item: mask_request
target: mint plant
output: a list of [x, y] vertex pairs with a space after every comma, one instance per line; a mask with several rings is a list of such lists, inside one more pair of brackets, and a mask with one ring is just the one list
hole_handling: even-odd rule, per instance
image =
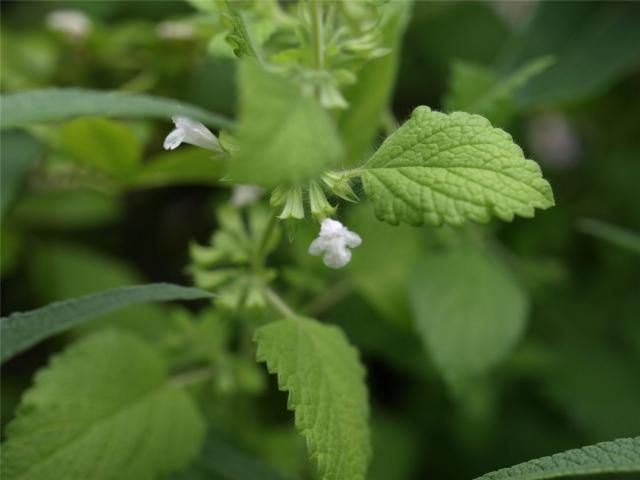
[[[232, 191], [230, 201], [215, 205], [217, 227], [206, 242], [192, 241], [186, 268], [196, 288], [176, 285], [144, 285], [104, 291], [2, 318], [2, 362], [54, 335], [83, 324], [88, 330], [38, 372], [7, 428], [2, 454], [3, 479], [112, 479], [197, 478], [198, 462], [213, 458], [219, 430], [251, 443], [248, 423], [260, 424], [259, 396], [272, 381], [287, 395], [286, 407], [293, 411], [293, 424], [305, 443], [313, 477], [324, 480], [365, 480], [373, 455], [370, 424], [372, 417], [365, 365], [346, 332], [331, 320], [341, 278], [352, 275], [362, 296], [375, 297], [381, 288], [407, 296], [415, 319], [415, 333], [453, 397], [468, 401], [477, 383], [509, 355], [525, 330], [529, 298], [487, 227], [478, 226], [494, 220], [509, 222], [555, 206], [552, 189], [535, 160], [528, 159], [509, 133], [491, 123], [494, 118], [502, 125], [512, 113], [511, 93], [553, 63], [547, 58], [538, 59], [501, 82], [474, 67], [457, 66], [447, 114], [421, 104], [399, 126], [387, 107], [399, 51], [399, 41], [411, 11], [411, 2], [351, 1], [247, 2], [190, 0], [213, 30], [208, 43], [214, 54], [235, 58], [238, 99], [237, 117], [232, 121], [196, 106], [152, 96], [66, 89], [18, 93], [2, 98], [2, 129], [25, 127], [30, 141], [66, 145], [66, 153], [83, 159], [97, 187], [122, 193], [146, 185], [210, 175]], [[640, 436], [597, 444], [488, 474], [478, 478], [531, 480], [604, 472], [640, 472]], [[92, 328], [90, 319], [143, 302], [198, 299], [209, 302], [198, 314], [177, 308], [154, 326], [154, 336], [146, 336], [133, 325], [110, 324], [107, 328]], [[171, 118], [175, 128], [164, 130], [165, 170], [141, 163], [141, 145], [125, 148], [129, 134], [105, 118], [89, 119], [85, 116]], [[280, 478], [280, 474], [249, 459], [229, 475], [230, 453], [207, 467], [218, 478]], [[95, 155], [92, 147], [76, 147], [76, 137], [95, 136], [123, 146], [113, 155]], [[426, 259], [402, 258], [423, 246], [406, 227], [428, 229], [433, 248]], [[391, 295], [371, 301], [391, 324], [401, 315]], [[385, 258], [365, 258], [368, 243], [377, 244]], [[403, 272], [393, 274], [397, 265], [413, 266], [410, 286]], [[348, 220], [351, 211], [359, 211], [362, 230]], [[47, 124], [74, 119], [59, 131]]]

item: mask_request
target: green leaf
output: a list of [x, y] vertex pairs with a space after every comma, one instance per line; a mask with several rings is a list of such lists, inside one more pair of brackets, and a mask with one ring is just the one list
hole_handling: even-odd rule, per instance
[[503, 78], [499, 78], [493, 70], [483, 66], [461, 61], [454, 63], [452, 70], [451, 90], [445, 99], [445, 110], [450, 111], [463, 111], [482, 115], [489, 119], [493, 124], [504, 125], [515, 111], [514, 93], [523, 86], [532, 78], [548, 69], [554, 62], [553, 57], [548, 56], [533, 60]]
[[377, 218], [395, 225], [402, 221], [414, 225], [426, 223], [434, 225], [448, 224], [459, 226], [469, 220], [485, 223], [494, 215], [509, 222], [516, 215], [533, 217], [535, 208], [547, 209], [554, 204], [551, 186], [543, 179], [539, 166], [533, 160], [526, 160], [521, 149], [513, 142], [511, 136], [502, 130], [492, 127], [488, 120], [480, 116], [457, 112], [448, 115], [433, 111], [426, 107], [417, 107], [410, 119], [388, 138], [364, 166], [362, 170], [363, 185], [373, 204]]
[[368, 419], [369, 411], [364, 373], [356, 351], [349, 343], [340, 329], [306, 318], [291, 318], [266, 325], [256, 331], [257, 360], [266, 362], [269, 372], [277, 374], [280, 389], [289, 392], [288, 407], [295, 411], [295, 422], [297, 428], [305, 438], [310, 455], [316, 462], [320, 478], [324, 480], [336, 480], [341, 479], [364, 480], [371, 453]]
[[19, 188], [23, 178], [32, 162], [36, 159], [41, 147], [40, 143], [36, 139], [24, 132], [18, 131], [10, 131], [1, 133], [0, 139], [2, 175], [0, 177], [0, 217], [4, 215], [16, 194]]
[[241, 12], [232, 2], [225, 0], [223, 2], [226, 11], [222, 13], [223, 22], [229, 30], [225, 38], [226, 42], [230, 45], [234, 53], [238, 58], [249, 57], [258, 58], [257, 50], [248, 30]]
[[[409, 285], [409, 276], [415, 266], [415, 262], [421, 256], [424, 244], [423, 231], [409, 226], [394, 227], [377, 221], [369, 212], [370, 206], [363, 203], [348, 211], [346, 224], [365, 240], [354, 254], [347, 271], [353, 280], [355, 287], [384, 318], [392, 323], [405, 327], [410, 331], [411, 317], [408, 306], [407, 289]], [[394, 254], [389, 256], [389, 245], [394, 245]]]
[[191, 6], [197, 10], [204, 12], [208, 12], [208, 13], [216, 11], [216, 5], [214, 1], [208, 0], [186, 0]]
[[240, 66], [240, 118], [237, 131], [240, 150], [230, 163], [230, 177], [234, 182], [251, 183], [272, 187], [283, 182], [297, 182], [317, 175], [339, 162], [343, 154], [342, 146], [329, 116], [315, 100], [304, 95], [298, 86], [281, 77], [264, 70], [253, 61], [245, 61]]
[[182, 147], [173, 151], [161, 153], [151, 158], [143, 164], [131, 181], [131, 187], [161, 187], [173, 185], [214, 185], [219, 183], [221, 178], [226, 174], [226, 163], [225, 158], [212, 152], [201, 148]]
[[[54, 302], [71, 299], [115, 288], [148, 283], [147, 279], [123, 260], [75, 243], [49, 242], [31, 245], [28, 266], [28, 282], [38, 304], [44, 305]], [[141, 303], [130, 305], [107, 314], [103, 314], [90, 321], [73, 326], [66, 336], [72, 337], [90, 334], [107, 326], [133, 333], [153, 344], [163, 344], [174, 329], [168, 307], [159, 303]]]
[[416, 327], [426, 349], [445, 378], [452, 383], [483, 374], [506, 356], [520, 337], [525, 325], [528, 306], [527, 298], [510, 273], [497, 259], [488, 253], [464, 250], [456, 252], [432, 253], [418, 264], [411, 282], [410, 295], [415, 317]]
[[42, 90], [36, 90], [1, 96], [0, 107], [1, 122], [0, 128], [5, 129], [11, 127], [67, 120], [81, 116], [93, 116], [135, 118], [153, 118], [168, 119], [176, 115], [187, 116], [213, 127], [225, 128], [230, 126], [230, 120], [194, 106], [166, 98], [119, 92], [105, 92], [87, 89], [69, 88], [54, 88]]
[[604, 240], [612, 244], [628, 250], [640, 255], [640, 234], [594, 219], [584, 218], [578, 222], [578, 228], [583, 232]]
[[25, 243], [21, 232], [9, 226], [2, 225], [1, 233], [0, 252], [0, 277], [11, 274], [15, 271], [19, 264], [24, 251]]
[[174, 476], [171, 480], [293, 480], [288, 476], [284, 475], [257, 459], [233, 447], [211, 433], [206, 439], [199, 457], [186, 471]]
[[381, 48], [386, 48], [390, 50], [388, 54], [367, 63], [357, 74], [357, 82], [345, 89], [345, 97], [350, 106], [339, 119], [340, 132], [346, 147], [347, 155], [347, 161], [352, 164], [362, 161], [370, 150], [375, 137], [380, 129], [383, 115], [388, 106], [395, 80], [400, 56], [402, 35], [406, 27], [413, 2], [409, 0], [390, 2], [379, 7], [383, 13], [382, 39]]
[[143, 144], [129, 127], [122, 123], [103, 118], [81, 118], [66, 123], [60, 130], [59, 147], [77, 163], [85, 165], [115, 178], [125, 179], [131, 176], [136, 169], [141, 160]]
[[12, 211], [12, 215], [21, 225], [40, 229], [44, 228], [56, 230], [67, 229], [82, 229], [99, 227], [111, 223], [121, 218], [123, 207], [122, 198], [87, 189], [79, 190], [70, 188], [62, 190], [47, 190], [30, 192], [24, 195]]
[[640, 437], [633, 437], [614, 440], [580, 448], [526, 462], [512, 467], [503, 469], [479, 477], [475, 480], [542, 480], [561, 477], [607, 473], [640, 472]]
[[176, 285], [159, 283], [154, 284], [117, 288], [74, 299], [57, 302], [41, 308], [23, 313], [14, 313], [9, 316], [0, 318], [0, 330], [2, 351], [0, 355], [2, 362], [25, 350], [40, 341], [53, 335], [85, 321], [130, 305], [154, 301], [184, 300], [206, 298], [211, 298], [213, 294], [199, 289], [183, 287]]
[[640, 9], [637, 3], [631, 2], [621, 4], [606, 2], [542, 2], [539, 7], [527, 30], [511, 48], [503, 69], [510, 70], [535, 58], [545, 55], [553, 54], [557, 61], [553, 66], [530, 82], [517, 93], [517, 102], [522, 109], [542, 105], [565, 104], [584, 100], [603, 91], [638, 66], [638, 46], [640, 42], [640, 30], [637, 25], [640, 18]]
[[49, 479], [82, 480], [111, 480], [117, 478], [151, 480], [184, 466], [198, 453], [204, 432], [203, 420], [189, 396], [183, 391], [169, 383], [165, 366], [160, 357], [146, 344], [134, 336], [114, 331], [106, 331], [74, 344], [54, 359], [48, 367], [38, 372], [34, 385], [24, 396], [15, 419], [7, 428], [7, 439], [2, 450], [2, 478], [6, 480], [42, 480]]
[[[548, 367], [541, 371], [537, 381], [540, 390], [557, 408], [561, 409], [579, 431], [589, 434], [591, 438], [612, 438], [635, 435], [640, 431], [640, 417], [637, 413], [640, 396], [640, 377], [638, 373], [638, 362], [630, 359], [624, 347], [616, 345], [614, 349], [603, 344], [601, 333], [590, 334], [581, 331], [580, 335], [570, 339], [554, 335], [558, 340], [558, 346], [550, 354]], [[637, 334], [629, 332], [630, 339], [639, 338]], [[629, 310], [633, 310], [633, 306], [629, 305]]]

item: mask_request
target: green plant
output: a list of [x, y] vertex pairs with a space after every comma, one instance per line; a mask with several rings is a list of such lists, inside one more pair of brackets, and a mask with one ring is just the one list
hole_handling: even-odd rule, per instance
[[[162, 324], [152, 325], [153, 336], [140, 335], [149, 325], [120, 323], [76, 341], [38, 373], [7, 429], [2, 461], [3, 478], [12, 479], [156, 478], [192, 466], [200, 450], [220, 452], [215, 428], [243, 436], [246, 424], [260, 421], [255, 410], [230, 420], [224, 409], [265, 390], [263, 363], [285, 393], [318, 478], [329, 480], [364, 480], [372, 456], [369, 406], [365, 370], [358, 353], [340, 327], [312, 317], [328, 312], [340, 298], [340, 284], [330, 289], [314, 254], [329, 268], [353, 267], [353, 284], [394, 326], [406, 321], [395, 299], [407, 294], [416, 319], [416, 333], [453, 396], [464, 399], [476, 394], [476, 383], [509, 354], [523, 333], [529, 301], [498, 243], [482, 225], [495, 218], [508, 222], [554, 206], [554, 196], [537, 163], [528, 159], [509, 134], [488, 120], [503, 124], [517, 107], [511, 102], [512, 93], [552, 64], [548, 58], [535, 59], [502, 81], [473, 66], [457, 67], [448, 102], [452, 109], [471, 109], [444, 114], [420, 105], [399, 127], [387, 109], [402, 33], [411, 12], [411, 2], [300, 2], [284, 6], [274, 1], [242, 2], [193, 2], [214, 25], [213, 46], [237, 58], [238, 118], [232, 121], [198, 107], [150, 96], [67, 89], [17, 93], [2, 98], [3, 141], [26, 154], [13, 157], [16, 183], [42, 142], [67, 155], [80, 173], [76, 180], [97, 190], [118, 193], [195, 178], [202, 183], [224, 182], [235, 189], [231, 203], [217, 206], [217, 228], [206, 245], [191, 243], [189, 271], [197, 289], [156, 284], [100, 293], [2, 319], [2, 361], [53, 334], [127, 305], [151, 301], [214, 298], [199, 315], [178, 309]], [[640, 437], [596, 444], [490, 474], [479, 478], [532, 480], [598, 472], [640, 471]], [[169, 156], [142, 163], [142, 143], [131, 128], [103, 117], [133, 117], [172, 118], [176, 126], [163, 141]], [[280, 473], [230, 454], [202, 468], [224, 478], [279, 478]], [[394, 270], [414, 260], [410, 253], [425, 242], [400, 224], [428, 227], [434, 254], [414, 267], [410, 283]], [[345, 205], [361, 203], [350, 208], [360, 213], [352, 226]], [[43, 124], [73, 119], [59, 130]], [[395, 226], [377, 233], [377, 220]], [[387, 295], [378, 298], [379, 286], [389, 282]], [[314, 240], [307, 239], [310, 226], [320, 233]], [[372, 151], [380, 130], [387, 137]], [[185, 155], [181, 143], [199, 147]], [[363, 252], [368, 242], [379, 248]], [[29, 134], [11, 129], [23, 126]]]

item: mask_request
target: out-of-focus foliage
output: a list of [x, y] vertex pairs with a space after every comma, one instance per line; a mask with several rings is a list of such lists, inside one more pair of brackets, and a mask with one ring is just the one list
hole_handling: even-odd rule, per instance
[[[358, 168], [420, 103], [450, 113], [453, 109], [482, 114], [504, 129], [543, 170], [554, 191], [556, 206], [527, 220], [459, 228], [391, 226], [374, 219], [372, 202], [355, 206], [342, 201], [336, 215], [364, 239], [347, 268], [331, 273], [306, 252], [318, 229], [311, 219], [290, 227], [279, 247], [256, 244], [256, 234], [267, 229], [264, 212], [255, 209], [238, 212], [236, 237], [218, 214], [231, 197], [223, 156], [191, 147], [161, 151], [172, 112], [107, 115], [100, 104], [78, 119], [63, 114], [68, 102], [48, 112], [31, 102], [32, 114], [48, 113], [48, 124], [2, 130], [2, 315], [38, 308], [48, 303], [149, 281], [188, 284], [200, 274], [230, 269], [245, 272], [257, 249], [273, 253], [260, 275], [287, 293], [286, 300], [320, 321], [339, 325], [360, 353], [370, 397], [372, 458], [367, 479], [475, 478], [486, 472], [585, 445], [638, 435], [640, 395], [640, 260], [638, 256], [640, 155], [640, 7], [635, 2], [336, 2], [355, 18], [368, 18], [380, 8], [380, 51], [369, 48], [379, 40], [346, 24], [338, 27], [359, 40], [355, 49], [333, 48], [328, 54], [327, 76], [313, 77], [306, 53], [309, 39], [292, 26], [290, 13], [267, 21], [278, 2], [223, 2], [194, 0], [158, 2], [2, 2], [0, 85], [4, 113], [9, 95], [31, 90], [70, 87], [174, 98], [231, 120], [240, 114], [233, 47], [271, 61], [297, 81], [313, 83], [330, 107], [319, 113], [337, 126], [336, 131], [290, 126], [304, 144], [292, 151], [275, 150], [270, 161], [304, 165], [304, 148], [331, 150], [338, 167]], [[200, 456], [179, 478], [312, 478], [314, 470], [273, 377], [252, 361], [255, 351], [250, 334], [266, 320], [249, 307], [232, 311], [219, 305], [263, 305], [266, 300], [253, 295], [254, 276], [249, 273], [215, 305], [136, 305], [74, 328], [7, 362], [2, 369], [2, 437], [16, 436], [4, 453], [12, 472], [52, 466], [30, 437], [55, 414], [88, 414], [76, 428], [83, 442], [93, 441], [91, 426], [127, 437], [129, 450], [110, 452], [137, 479], [143, 464], [126, 462], [137, 438], [170, 436], [178, 448], [169, 452], [154, 442], [145, 444], [161, 462], [143, 473], [171, 471], [193, 456], [208, 427]], [[71, 8], [83, 11], [91, 21], [87, 34], [73, 35], [54, 29], [47, 19], [52, 11]], [[133, 386], [154, 391], [142, 402], [154, 405], [165, 431], [150, 434], [143, 415], [119, 392]], [[260, 112], [261, 145], [276, 138], [287, 111], [271, 117]], [[195, 367], [216, 372], [211, 382], [193, 384], [182, 372]], [[230, 255], [211, 263], [194, 253], [214, 254], [220, 239]], [[39, 415], [27, 422], [16, 407], [28, 387], [24, 406]], [[51, 405], [50, 395], [75, 391], [65, 405]], [[444, 315], [459, 314], [460, 323], [437, 323], [436, 306]], [[68, 363], [88, 369], [81, 379], [66, 374]], [[473, 252], [473, 258], [452, 262], [446, 252]], [[48, 358], [78, 336], [80, 340], [47, 365]], [[168, 378], [185, 384], [189, 395], [165, 385]], [[251, 49], [241, 46], [242, 23], [250, 34]], [[220, 141], [231, 150], [236, 138], [226, 131]], [[306, 192], [290, 195], [307, 211]], [[256, 95], [255, 76], [240, 81]], [[172, 429], [176, 417], [186, 418], [184, 431]], [[122, 356], [105, 355], [104, 344], [120, 350]], [[291, 401], [297, 416], [308, 399]], [[91, 423], [114, 409], [123, 415]], [[55, 441], [68, 446], [66, 434], [54, 431]], [[349, 185], [360, 198], [369, 186]], [[467, 335], [475, 344], [447, 343]], [[74, 459], [73, 450], [64, 448], [60, 460]], [[629, 447], [628, 440], [596, 448]], [[540, 461], [537, 468], [554, 469], [553, 461]], [[304, 123], [318, 111], [304, 108]], [[296, 90], [275, 93], [297, 99]], [[330, 145], [344, 143], [344, 156]], [[512, 478], [511, 470], [490, 478]], [[17, 459], [14, 447], [29, 454]], [[294, 11], [296, 2], [279, 2]], [[462, 291], [446, 288], [454, 280]]]
[[128, 306], [151, 301], [155, 301], [200, 298], [210, 298], [211, 294], [205, 291], [167, 284], [145, 285], [119, 288], [76, 299], [54, 303], [40, 309], [25, 313], [17, 313], [6, 318], [0, 323], [2, 335], [2, 354], [1, 358], [3, 362], [30, 347], [36, 343], [92, 318], [101, 316]]

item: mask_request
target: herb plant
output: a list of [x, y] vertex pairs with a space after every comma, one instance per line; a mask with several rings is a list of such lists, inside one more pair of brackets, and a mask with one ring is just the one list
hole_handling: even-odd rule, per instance
[[[509, 259], [512, 254], [496, 240], [492, 226], [554, 207], [554, 195], [537, 162], [528, 158], [503, 127], [514, 114], [513, 94], [557, 61], [541, 54], [500, 79], [474, 65], [456, 64], [444, 112], [419, 104], [399, 125], [389, 108], [402, 37], [413, 8], [411, 1], [258, 1], [190, 0], [206, 30], [210, 53], [233, 58], [238, 101], [235, 119], [186, 102], [139, 93], [107, 92], [84, 88], [34, 89], [2, 96], [3, 185], [2, 208], [5, 212], [29, 164], [45, 149], [75, 159], [71, 182], [114, 195], [161, 186], [197, 183], [230, 187], [232, 200], [215, 203], [216, 227], [205, 241], [192, 239], [184, 268], [194, 284], [109, 285], [23, 313], [13, 313], [1, 319], [3, 362], [68, 329], [78, 337], [38, 370], [6, 429], [2, 455], [2, 479], [132, 479], [183, 478], [268, 479], [287, 478], [275, 468], [229, 447], [228, 437], [247, 445], [280, 445], [270, 425], [286, 406], [263, 398], [285, 401], [310, 462], [289, 461], [298, 475], [326, 480], [365, 480], [373, 458], [371, 422], [378, 420], [371, 407], [366, 368], [351, 339], [359, 327], [375, 338], [376, 329], [406, 332], [407, 318], [414, 318], [413, 332], [450, 395], [471, 418], [486, 392], [483, 381], [507, 358], [524, 334], [530, 300]], [[478, 477], [489, 480], [531, 480], [609, 472], [640, 472], [640, 437], [614, 439], [545, 457]], [[156, 118], [174, 121], [158, 138], [143, 134], [167, 151], [151, 162], [140, 162], [144, 146], [133, 131], [111, 118]], [[337, 307], [353, 287], [368, 301], [387, 327]], [[393, 362], [422, 369], [388, 337]], [[201, 300], [198, 308], [177, 307], [169, 312], [149, 302]], [[64, 163], [49, 162], [39, 172], [48, 181], [64, 172]], [[283, 452], [298, 452], [295, 437], [283, 430]], [[76, 42], [88, 26], [78, 21], [69, 34]], [[286, 396], [265, 397], [274, 383]], [[332, 315], [349, 317], [345, 331]], [[165, 24], [165, 34], [186, 32]], [[57, 16], [58, 26], [74, 18]], [[91, 270], [78, 273], [90, 282]]]

